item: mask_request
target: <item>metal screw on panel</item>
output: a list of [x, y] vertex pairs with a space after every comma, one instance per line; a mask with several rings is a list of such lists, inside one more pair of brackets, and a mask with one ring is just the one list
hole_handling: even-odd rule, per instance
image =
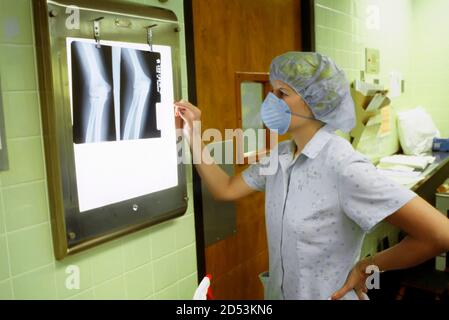
[[137, 212], [139, 210], [139, 206], [136, 204], [134, 204], [132, 209], [133, 209], [134, 212]]
[[53, 9], [49, 12], [49, 16], [52, 17], [56, 17], [58, 14], [57, 10]]
[[70, 232], [69, 231], [68, 236], [70, 240], [74, 240], [76, 238], [76, 234], [74, 232]]

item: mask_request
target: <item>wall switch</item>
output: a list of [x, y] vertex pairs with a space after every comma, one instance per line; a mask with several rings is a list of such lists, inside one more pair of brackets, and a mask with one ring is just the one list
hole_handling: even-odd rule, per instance
[[441, 255], [436, 257], [435, 265], [435, 269], [439, 271], [445, 271], [446, 269], [446, 255]]

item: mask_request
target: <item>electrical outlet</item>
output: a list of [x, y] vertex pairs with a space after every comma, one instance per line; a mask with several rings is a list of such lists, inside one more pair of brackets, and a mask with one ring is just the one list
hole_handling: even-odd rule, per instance
[[367, 75], [368, 74], [379, 74], [380, 70], [380, 51], [376, 49], [368, 48], [366, 48], [366, 53], [365, 51], [366, 59], [366, 66], [365, 66]]

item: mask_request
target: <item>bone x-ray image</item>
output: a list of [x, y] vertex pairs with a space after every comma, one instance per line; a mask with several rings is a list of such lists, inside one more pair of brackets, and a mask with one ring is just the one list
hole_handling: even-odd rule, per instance
[[133, 199], [178, 186], [178, 156], [175, 120], [173, 105], [175, 97], [171, 46], [153, 45], [152, 49], [146, 44], [141, 44], [112, 41], [101, 41], [98, 49], [94, 39], [67, 38], [67, 54], [69, 87], [72, 115], [74, 155], [79, 209], [81, 213], [89, 212], [94, 209]]
[[114, 115], [114, 104], [112, 90], [112, 62], [111, 47], [103, 47], [99, 49], [91, 44], [80, 42], [72, 42], [72, 72], [73, 100], [73, 116], [74, 120], [73, 133], [75, 143], [91, 143], [105, 141], [115, 141], [116, 137]]
[[155, 104], [162, 101], [161, 99], [157, 84], [160, 71], [160, 54], [158, 53], [137, 50], [128, 48], [121, 48], [121, 68], [120, 72], [121, 78], [121, 100], [120, 98], [121, 140], [127, 140], [160, 137], [160, 131], [157, 130], [156, 113]]
[[157, 127], [156, 104], [161, 102], [160, 88], [161, 66], [161, 58], [160, 53], [139, 50], [131, 48], [104, 46], [97, 48], [95, 44], [78, 41], [71, 42], [72, 65], [73, 129], [74, 144], [97, 143], [109, 141], [160, 138], [161, 134]]

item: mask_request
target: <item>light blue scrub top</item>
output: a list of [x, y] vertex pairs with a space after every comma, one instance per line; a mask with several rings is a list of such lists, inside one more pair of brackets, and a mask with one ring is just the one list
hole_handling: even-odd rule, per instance
[[[297, 158], [293, 159], [295, 149], [292, 141], [280, 143], [272, 155], [251, 166], [243, 172], [243, 179], [252, 189], [266, 192], [265, 209], [269, 255], [269, 275], [264, 278], [266, 299], [303, 299], [308, 300], [329, 299], [333, 293], [342, 287], [349, 273], [359, 258], [364, 237], [374, 226], [399, 209], [416, 196], [413, 192], [379, 174], [368, 159], [353, 149], [349, 142], [334, 133], [326, 127], [322, 127], [312, 138]], [[279, 165], [275, 174], [265, 175], [258, 171], [272, 161], [277, 153], [279, 157]], [[357, 299], [355, 292], [351, 291], [343, 299]]]

